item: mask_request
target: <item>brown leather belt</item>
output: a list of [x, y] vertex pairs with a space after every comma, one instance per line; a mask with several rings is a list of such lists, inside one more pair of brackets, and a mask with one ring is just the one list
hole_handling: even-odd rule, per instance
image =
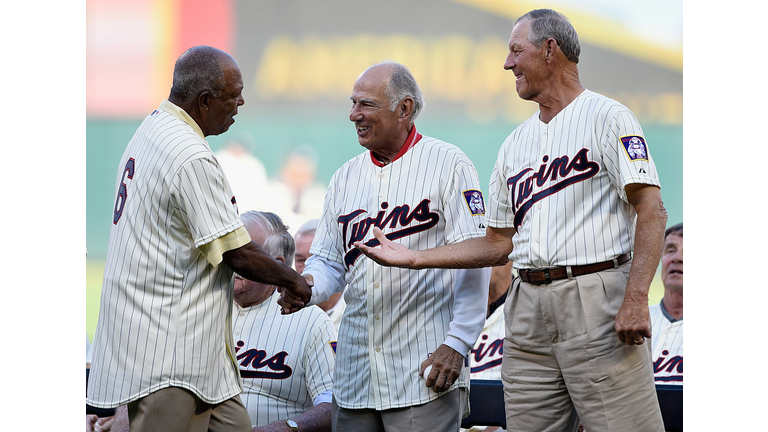
[[[547, 284], [555, 280], [564, 279], [569, 277], [567, 267], [555, 267], [551, 268], [526, 270], [518, 270], [519, 277], [525, 282], [537, 285]], [[627, 253], [619, 256], [614, 260], [594, 264], [579, 266], [570, 266], [571, 272], [571, 276], [574, 277], [618, 267], [631, 259], [631, 254]]]

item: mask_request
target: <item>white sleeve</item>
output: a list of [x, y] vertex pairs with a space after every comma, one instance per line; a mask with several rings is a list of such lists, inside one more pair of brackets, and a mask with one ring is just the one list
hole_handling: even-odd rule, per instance
[[345, 279], [346, 271], [343, 264], [316, 255], [312, 255], [307, 259], [305, 268], [302, 275], [312, 275], [314, 282], [312, 289], [312, 297], [307, 305], [315, 305], [329, 299], [332, 294], [342, 291], [346, 285]]
[[313, 405], [316, 406], [320, 404], [321, 403], [332, 403], [332, 392], [333, 391], [329, 390], [318, 395], [313, 401]]
[[469, 354], [484, 327], [487, 309], [491, 268], [487, 268], [454, 270], [454, 276], [456, 281], [454, 285], [454, 314], [447, 337], [444, 343], [463, 355]]
[[304, 378], [308, 394], [316, 405], [323, 394], [332, 392], [335, 363], [335, 349], [337, 337], [334, 325], [323, 311], [318, 310], [317, 313], [320, 317], [319, 322], [307, 329], [312, 331], [312, 337], [303, 354], [304, 370]]

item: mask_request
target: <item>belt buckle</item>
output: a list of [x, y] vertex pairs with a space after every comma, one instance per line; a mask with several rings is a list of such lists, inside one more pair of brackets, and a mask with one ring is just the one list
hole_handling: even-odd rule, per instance
[[545, 282], [544, 280], [543, 284], [548, 284], [552, 282], [551, 276], [549, 270], [545, 270], [544, 272]]

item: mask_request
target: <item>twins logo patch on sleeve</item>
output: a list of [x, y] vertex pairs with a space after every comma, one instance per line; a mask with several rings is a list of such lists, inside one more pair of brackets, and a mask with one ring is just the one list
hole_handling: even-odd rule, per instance
[[626, 136], [620, 138], [623, 145], [626, 151], [627, 155], [631, 161], [648, 161], [648, 153], [647, 149], [646, 144], [643, 137], [639, 136]]
[[470, 211], [473, 216], [478, 215], [484, 215], [485, 213], [484, 201], [483, 199], [482, 192], [477, 190], [467, 190], [463, 192], [463, 193], [468, 206]]

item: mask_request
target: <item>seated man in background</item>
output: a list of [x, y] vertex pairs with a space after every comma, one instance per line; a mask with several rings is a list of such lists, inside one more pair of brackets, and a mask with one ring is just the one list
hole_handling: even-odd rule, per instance
[[655, 382], [659, 384], [683, 384], [683, 222], [666, 229], [661, 262], [661, 275], [664, 288], [664, 296], [659, 304], [650, 306], [650, 314], [652, 325], [652, 354]]
[[[280, 294], [274, 285], [261, 284], [236, 275], [234, 291], [233, 331], [236, 353], [244, 388], [241, 398], [251, 418], [254, 432], [276, 430], [331, 431], [332, 380], [335, 361], [336, 331], [328, 316], [319, 308], [308, 307], [292, 315], [281, 315], [277, 300]], [[273, 257], [288, 266], [292, 265], [295, 249], [294, 240], [280, 218], [273, 213], [250, 211], [240, 216], [251, 238]]]
[[[294, 236], [296, 245], [295, 260], [294, 266], [296, 271], [301, 274], [304, 270], [306, 261], [311, 255], [310, 250], [319, 221], [319, 219], [312, 219], [303, 224], [298, 230]], [[328, 300], [317, 304], [317, 306], [324, 310], [328, 315], [333, 323], [338, 334], [338, 332], [342, 316], [346, 306], [343, 296], [343, 291], [332, 294]]]

